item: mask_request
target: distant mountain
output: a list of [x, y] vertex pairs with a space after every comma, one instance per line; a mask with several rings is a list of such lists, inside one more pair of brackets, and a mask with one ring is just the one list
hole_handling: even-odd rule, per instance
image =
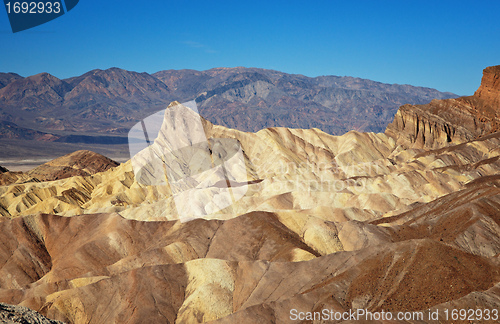
[[8, 84], [15, 80], [20, 79], [24, 78], [23, 77], [15, 73], [1, 73], [0, 71], [0, 89], [4, 87]]
[[174, 93], [179, 101], [193, 99], [197, 101], [202, 115], [213, 123], [246, 131], [257, 131], [264, 128], [279, 126], [297, 128], [319, 128], [326, 132], [339, 135], [353, 129], [382, 132], [393, 117], [399, 106], [406, 103], [426, 103], [436, 98], [449, 98], [458, 97], [451, 93], [443, 93], [433, 89], [407, 85], [387, 84], [359, 78], [332, 76], [324, 76], [313, 78], [270, 70], [238, 67], [239, 68], [217, 68], [202, 72], [191, 70], [171, 70], [158, 72], [152, 75], [164, 82]]
[[171, 101], [170, 94], [166, 86], [162, 82], [146, 73], [139, 73], [113, 68], [104, 71], [100, 70], [91, 71], [81, 76], [65, 80], [61, 80], [47, 73], [42, 73], [22, 79], [15, 80], [0, 90], [0, 118], [13, 122], [22, 127], [51, 132], [55, 131], [117, 133], [125, 133], [132, 124], [149, 113], [161, 109]]
[[[401, 104], [424, 104], [432, 100], [456, 97], [453, 93], [443, 93], [433, 89], [406, 85], [388, 84], [352, 77], [324, 76], [313, 78], [300, 75], [293, 75], [271, 70], [238, 67], [234, 68], [217, 68], [205, 71], [183, 70], [171, 70], [158, 72], [153, 75], [128, 71], [117, 68], [90, 71], [80, 76], [62, 80], [45, 72], [25, 78], [13, 73], [0, 73], [0, 111], [0, 120], [13, 124], [1, 124], [0, 128], [15, 127], [58, 137], [73, 133], [91, 135], [125, 135], [131, 126], [151, 113], [164, 108], [173, 100], [183, 102], [196, 99], [202, 116], [214, 123], [245, 131], [256, 131], [264, 128], [278, 126], [297, 128], [319, 128], [331, 134], [341, 134], [353, 129], [382, 132]], [[22, 135], [15, 136], [10, 132], [0, 130], [0, 137], [26, 138]], [[28, 136], [46, 141], [43, 134]]]
[[26, 128], [20, 127], [16, 124], [8, 121], [0, 121], [0, 138], [15, 139], [31, 140], [46, 141], [56, 141], [59, 137], [54, 135]]

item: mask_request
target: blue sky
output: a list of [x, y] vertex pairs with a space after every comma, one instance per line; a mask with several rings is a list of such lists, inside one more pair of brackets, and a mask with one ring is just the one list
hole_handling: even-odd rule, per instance
[[430, 87], [463, 95], [471, 95], [479, 86], [483, 67], [500, 64], [500, 25], [498, 21], [500, 1], [319, 1], [208, 1], [163, 0], [141, 1], [113, 0], [82, 0], [74, 9], [60, 18], [29, 30], [12, 34], [5, 11], [0, 7], [0, 72], [14, 72], [26, 76], [46, 71], [60, 78], [75, 76], [96, 68], [104, 69], [115, 66], [129, 70], [152, 73], [167, 69], [190, 69], [203, 70], [215, 67], [258, 67], [311, 76], [327, 75], [354, 76], [389, 83], [409, 84]]

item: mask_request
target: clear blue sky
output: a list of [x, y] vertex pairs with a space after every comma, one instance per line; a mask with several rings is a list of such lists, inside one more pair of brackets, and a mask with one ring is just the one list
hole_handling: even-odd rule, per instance
[[112, 0], [82, 0], [72, 11], [57, 19], [27, 31], [12, 34], [5, 10], [0, 7], [0, 72], [17, 72], [25, 77], [42, 72], [48, 72], [60, 78], [75, 76], [96, 68], [104, 69], [115, 66], [129, 70], [152, 73], [167, 69], [190, 69], [203, 70], [215, 67], [258, 67], [311, 76], [326, 75], [354, 76], [389, 83], [409, 84], [430, 87], [463, 95], [471, 95], [479, 85], [483, 67], [500, 64], [500, 1], [409, 1], [405, 0], [391, 1], [209, 1], [162, 0], [142, 1]]

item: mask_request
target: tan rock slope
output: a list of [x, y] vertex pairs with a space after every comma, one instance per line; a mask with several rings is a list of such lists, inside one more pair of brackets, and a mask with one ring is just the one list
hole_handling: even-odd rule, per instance
[[12, 172], [8, 170], [8, 169], [1, 166], [0, 167], [0, 186], [3, 186], [18, 182], [24, 182], [28, 181], [33, 180], [32, 178], [27, 175], [22, 173], [23, 172]]
[[[173, 190], [170, 184], [146, 184], [135, 177], [131, 161], [92, 175], [81, 175], [53, 181], [17, 183], [0, 186], [0, 269], [0, 302], [29, 307], [49, 318], [71, 323], [194, 323], [213, 321], [223, 323], [289, 323], [291, 308], [306, 312], [328, 310], [413, 311], [444, 310], [453, 308], [500, 309], [500, 133], [486, 119], [483, 123], [461, 105], [467, 100], [490, 105], [487, 111], [496, 111], [497, 68], [487, 68], [480, 88], [473, 98], [450, 101], [438, 112], [439, 102], [414, 108], [413, 112], [421, 121], [439, 117], [443, 125], [455, 125], [455, 134], [464, 133], [443, 142], [440, 136], [420, 142], [409, 139], [412, 128], [408, 125], [396, 131], [402, 112], [384, 134], [350, 132], [341, 136], [331, 136], [317, 129], [272, 128], [253, 133], [244, 133], [202, 121], [204, 134], [211, 139], [230, 139], [241, 146], [244, 157], [244, 170], [230, 170], [238, 179], [234, 187], [249, 186], [245, 195], [229, 207], [217, 210], [212, 206], [214, 194], [221, 185], [215, 171], [201, 177], [195, 172], [201, 165], [191, 156], [205, 156], [215, 160], [216, 149], [201, 146], [175, 152], [178, 169], [189, 170], [191, 186], [183, 187], [184, 192]], [[179, 222], [178, 204], [191, 204], [205, 211], [204, 217], [187, 222]], [[169, 144], [160, 138], [152, 146]], [[458, 121], [459, 113], [464, 115], [464, 123]], [[468, 120], [478, 123], [470, 129]]]

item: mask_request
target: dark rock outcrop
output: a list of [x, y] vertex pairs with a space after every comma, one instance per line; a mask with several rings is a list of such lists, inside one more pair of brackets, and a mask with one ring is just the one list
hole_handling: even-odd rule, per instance
[[397, 143], [406, 147], [425, 148], [436, 148], [444, 146], [463, 143], [500, 130], [500, 66], [485, 68], [481, 85], [473, 96], [461, 97], [456, 99], [436, 100], [424, 105], [403, 105], [397, 112], [393, 121], [386, 129], [386, 134], [397, 139]]
[[20, 306], [16, 306], [3, 303], [0, 303], [0, 322], [8, 324], [64, 324], [63, 322], [49, 319], [38, 313], [26, 307]]
[[76, 176], [85, 176], [105, 171], [120, 164], [119, 163], [97, 153], [85, 150], [80, 150], [55, 159], [39, 166], [29, 171], [28, 175], [41, 181], [48, 181], [61, 179]]
[[498, 66], [492, 66], [484, 69], [483, 74], [481, 85], [476, 92], [474, 96], [489, 103], [493, 107], [500, 107], [500, 65]]

